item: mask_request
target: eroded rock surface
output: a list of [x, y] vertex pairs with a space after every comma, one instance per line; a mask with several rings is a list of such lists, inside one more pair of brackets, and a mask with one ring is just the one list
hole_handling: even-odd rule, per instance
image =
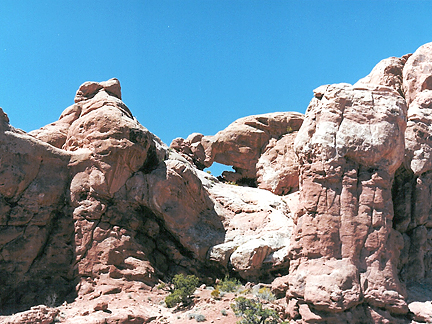
[[393, 189], [395, 209], [395, 228], [403, 234], [404, 244], [399, 266], [401, 278], [407, 282], [419, 282], [432, 288], [432, 218], [431, 213], [432, 207], [431, 202], [432, 182], [431, 173], [432, 131], [431, 127], [432, 117], [432, 93], [430, 85], [432, 78], [432, 43], [421, 46], [407, 61], [403, 71], [404, 78], [403, 83], [408, 105], [408, 116], [407, 129], [405, 133], [405, 163], [397, 172]]
[[[294, 235], [290, 273], [287, 278], [289, 303], [288, 311], [293, 318], [301, 318], [303, 322], [354, 323], [401, 323], [429, 321], [428, 312], [431, 293], [413, 294], [413, 286], [419, 285], [429, 293], [431, 289], [432, 245], [430, 239], [431, 184], [430, 175], [430, 88], [427, 81], [431, 78], [431, 44], [425, 44], [412, 55], [382, 60], [368, 76], [360, 80], [350, 89], [349, 85], [324, 86], [317, 89], [307, 113], [305, 121], [296, 140], [296, 148], [300, 163], [300, 198]], [[404, 121], [405, 117], [407, 121], [405, 133]], [[408, 300], [405, 288], [408, 284]], [[379, 124], [380, 130], [373, 128]]]
[[299, 173], [298, 164], [294, 151], [294, 142], [297, 132], [294, 132], [284, 135], [278, 140], [272, 138], [264, 149], [264, 150], [257, 162], [256, 167], [256, 172], [258, 188], [267, 190], [279, 195], [285, 195], [294, 192], [298, 190], [298, 178]]
[[172, 148], [184, 154], [187, 158], [201, 169], [211, 166], [215, 162], [234, 167], [235, 172], [225, 171], [222, 176], [225, 181], [252, 184], [260, 188], [268, 190], [279, 195], [286, 194], [298, 190], [298, 171], [292, 143], [303, 121], [303, 115], [295, 112], [279, 112], [260, 115], [249, 116], [237, 120], [224, 129], [213, 136], [204, 136], [200, 134], [192, 134], [186, 139], [177, 138], [170, 144]]
[[44, 300], [50, 296], [54, 287], [58, 288], [57, 293], [66, 296], [73, 291], [73, 243], [73, 227], [71, 219], [67, 217], [67, 197], [68, 177], [67, 166], [71, 154], [39, 141], [21, 131], [15, 129], [9, 125], [7, 115], [0, 109], [0, 212], [0, 305], [3, 310], [16, 309], [22, 310], [40, 300]]
[[212, 246], [208, 253], [209, 259], [237, 272], [241, 277], [247, 280], [253, 280], [265, 279], [273, 274], [286, 272], [289, 264], [288, 256], [290, 247], [290, 241], [293, 224], [291, 211], [286, 198], [259, 189], [215, 182], [215, 178], [201, 171], [200, 176], [214, 203], [223, 223], [225, 230], [224, 241], [219, 244]]
[[314, 312], [339, 313], [365, 303], [376, 309], [381, 308], [395, 314], [406, 314], [408, 310], [405, 300], [405, 290], [398, 277], [397, 268], [400, 250], [403, 245], [402, 235], [392, 228], [393, 210], [391, 195], [391, 186], [394, 173], [403, 161], [404, 153], [404, 133], [406, 125], [406, 101], [391, 87], [376, 85], [365, 85], [357, 88], [345, 83], [318, 88], [315, 92], [315, 97], [309, 105], [304, 122], [295, 141], [295, 148], [300, 164], [300, 209], [297, 214], [291, 253], [288, 299], [295, 299], [299, 314], [308, 323], [315, 315], [326, 321], [325, 315]]
[[[7, 116], [0, 108], [0, 316], [31, 308], [28, 312], [0, 317], [6, 323], [48, 322], [81, 323], [159, 323], [179, 316], [160, 304], [153, 304], [152, 298], [163, 295], [156, 286], [160, 279], [167, 281], [178, 272], [197, 274], [203, 282], [210, 283], [228, 273], [249, 281], [267, 281], [280, 299], [286, 317], [304, 323], [419, 323], [431, 321], [432, 274], [432, 116], [432, 44], [426, 44], [410, 55], [382, 60], [369, 74], [354, 85], [344, 84], [325, 85], [316, 89], [306, 115], [286, 112], [244, 117], [212, 137], [194, 133], [186, 139], [176, 138], [169, 148], [137, 121], [122, 100], [120, 83], [116, 78], [103, 82], [86, 82], [77, 91], [74, 104], [66, 109], [57, 121], [27, 134], [10, 126]], [[202, 171], [214, 162], [232, 165], [235, 170], [218, 179]], [[210, 293], [201, 289], [202, 294], [211, 303]]]
[[403, 69], [406, 62], [410, 55], [410, 53], [400, 58], [396, 57], [392, 57], [385, 59], [381, 60], [373, 69], [370, 74], [363, 78], [358, 81], [354, 86], [358, 86], [370, 84], [380, 85], [392, 87], [395, 90], [401, 95], [404, 96], [403, 83]]
[[[269, 198], [261, 202], [259, 190], [227, 185], [199, 170], [186, 158], [170, 149], [137, 121], [121, 99], [120, 84], [115, 78], [105, 82], [85, 82], [77, 92], [75, 103], [63, 112], [58, 121], [27, 134], [10, 126], [7, 116], [1, 111], [0, 233], [1, 313], [23, 310], [31, 306], [44, 303], [52, 306], [67, 300], [92, 300], [115, 294], [136, 294], [152, 288], [160, 279], [166, 280], [178, 272], [194, 273], [204, 280], [213, 280], [232, 270], [247, 279], [264, 277], [268, 279], [287, 268], [291, 218], [291, 213], [282, 199], [268, 192]], [[214, 251], [231, 244], [230, 250], [223, 250], [227, 258], [215, 257]]]

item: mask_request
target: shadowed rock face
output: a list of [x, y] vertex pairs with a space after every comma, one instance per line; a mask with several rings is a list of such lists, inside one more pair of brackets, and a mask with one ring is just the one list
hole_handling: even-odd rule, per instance
[[402, 233], [404, 240], [404, 246], [399, 265], [401, 277], [405, 282], [429, 282], [432, 278], [432, 230], [431, 201], [432, 180], [431, 176], [432, 164], [432, 131], [431, 127], [432, 117], [432, 92], [429, 83], [432, 73], [432, 43], [421, 46], [407, 61], [403, 71], [404, 78], [403, 85], [409, 105], [407, 127], [405, 134], [405, 161], [396, 174], [393, 190], [395, 209], [395, 228]]
[[73, 261], [73, 227], [71, 219], [67, 217], [67, 205], [65, 201], [68, 183], [67, 165], [70, 157], [68, 153], [36, 140], [23, 132], [9, 126], [7, 117], [0, 108], [0, 163], [1, 167], [0, 178], [0, 306], [5, 310], [25, 307], [36, 302], [36, 294], [44, 301], [52, 292], [54, 287], [59, 287], [58, 294], [67, 295], [73, 291], [74, 274], [71, 265]]

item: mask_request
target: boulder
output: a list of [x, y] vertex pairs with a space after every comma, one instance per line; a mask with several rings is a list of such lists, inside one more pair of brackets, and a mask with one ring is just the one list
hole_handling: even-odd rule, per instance
[[288, 267], [289, 263], [288, 255], [290, 247], [290, 240], [293, 223], [289, 206], [285, 199], [270, 192], [255, 188], [245, 187], [222, 183], [212, 176], [204, 172], [199, 172], [200, 178], [209, 194], [215, 205], [214, 209], [219, 215], [225, 230], [224, 240], [218, 244], [213, 246], [209, 249], [208, 256], [210, 260], [218, 263], [228, 269], [236, 272], [243, 278], [247, 280], [264, 280], [270, 278], [278, 273], [284, 273]]
[[395, 90], [401, 95], [403, 96], [403, 79], [402, 75], [404, 66], [406, 62], [410, 55], [410, 53], [400, 58], [396, 57], [391, 57], [380, 61], [367, 76], [361, 79], [354, 84], [355, 87], [359, 87], [362, 85], [380, 85], [392, 87]]
[[171, 148], [182, 154], [183, 157], [187, 159], [190, 163], [194, 164], [198, 169], [203, 170], [205, 167], [205, 161], [206, 157], [203, 145], [202, 146], [201, 140], [203, 137], [203, 135], [198, 133], [194, 133], [190, 135], [185, 139], [179, 138], [174, 139], [170, 145], [170, 149]]
[[256, 166], [256, 172], [258, 188], [267, 190], [279, 195], [285, 195], [298, 190], [299, 172], [298, 165], [294, 151], [294, 142], [297, 132], [293, 132], [288, 134], [283, 135], [279, 140], [271, 139], [258, 160]]
[[413, 319], [416, 321], [429, 323], [432, 319], [432, 305], [431, 301], [427, 301], [429, 302], [413, 302], [409, 304], [409, 309], [412, 314], [413, 312]]
[[7, 318], [0, 316], [1, 323], [10, 324], [38, 323], [43, 324], [49, 324], [54, 322], [60, 312], [58, 309], [45, 306], [46, 305], [41, 305], [37, 306], [33, 306], [30, 310], [16, 314]]
[[419, 93], [425, 90], [432, 90], [432, 78], [431, 74], [432, 68], [432, 43], [427, 43], [417, 49], [408, 59], [403, 70], [403, 89], [408, 107], [409, 107]]

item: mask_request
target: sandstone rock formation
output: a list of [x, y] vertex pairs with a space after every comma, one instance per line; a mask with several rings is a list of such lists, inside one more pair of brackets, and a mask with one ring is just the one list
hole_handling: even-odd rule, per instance
[[318, 88], [306, 114], [306, 119], [296, 139], [296, 150], [300, 164], [300, 209], [295, 218], [296, 226], [294, 231], [288, 280], [289, 313], [305, 322], [352, 323], [408, 323], [410, 316], [416, 320], [426, 321], [428, 305], [424, 302], [432, 298], [429, 288], [425, 289], [421, 303], [411, 297], [417, 286], [430, 287], [432, 246], [429, 241], [431, 188], [429, 177], [430, 161], [429, 124], [430, 88], [428, 84], [431, 71], [428, 67], [431, 63], [431, 44], [425, 44], [412, 55], [382, 60], [368, 76], [360, 80], [352, 87], [348, 85], [332, 85]]
[[200, 169], [211, 166], [215, 162], [232, 166], [236, 172], [225, 171], [222, 175], [225, 181], [251, 184], [263, 189], [269, 190], [278, 195], [286, 194], [298, 190], [298, 171], [293, 148], [293, 141], [303, 121], [303, 115], [295, 112], [279, 112], [245, 117], [235, 121], [225, 129], [212, 136], [204, 136], [200, 134], [191, 134], [186, 140], [179, 138], [173, 140], [170, 147], [182, 153]]
[[308, 108], [304, 123], [295, 141], [295, 148], [300, 164], [300, 202], [301, 210], [297, 213], [290, 266], [288, 298], [297, 302], [290, 305], [298, 308], [299, 315], [304, 318], [321, 317], [326, 320], [324, 315], [319, 315], [316, 311], [340, 313], [366, 302], [369, 307], [382, 308], [397, 314], [408, 312], [405, 300], [405, 291], [398, 278], [397, 269], [399, 251], [403, 244], [402, 235], [392, 228], [393, 212], [391, 194], [391, 186], [394, 173], [404, 159], [404, 133], [406, 125], [406, 105], [404, 99], [390, 87], [374, 85], [359, 88], [346, 84], [325, 86], [315, 91], [315, 96]]
[[407, 129], [405, 133], [405, 160], [403, 166], [398, 170], [393, 188], [395, 211], [395, 228], [403, 234], [404, 244], [400, 261], [401, 277], [408, 282], [425, 280], [430, 281], [432, 277], [432, 240], [431, 195], [432, 182], [430, 171], [432, 170], [431, 157], [431, 122], [432, 94], [430, 81], [432, 77], [432, 73], [429, 68], [432, 64], [432, 44], [430, 43], [419, 48], [407, 61], [403, 70], [404, 79], [403, 86], [406, 96], [408, 105], [408, 114]]
[[69, 173], [65, 172], [71, 155], [52, 146], [39, 141], [21, 131], [15, 129], [9, 125], [7, 116], [0, 109], [0, 148], [1, 154], [0, 193], [0, 308], [6, 312], [10, 309], [23, 309], [35, 303], [35, 294], [43, 302], [55, 290], [64, 297], [73, 292], [73, 236], [74, 231], [71, 218], [65, 215]]
[[[176, 138], [169, 148], [139, 123], [121, 99], [121, 87], [117, 79], [100, 82], [85, 82], [77, 91], [74, 104], [66, 109], [57, 121], [27, 134], [11, 126], [6, 114], [0, 109], [0, 321], [7, 323], [47, 322], [82, 323], [159, 323], [160, 313], [170, 313], [164, 306], [151, 303], [152, 297], [161, 295], [156, 286], [159, 280], [169, 281], [178, 272], [197, 274], [207, 284], [229, 273], [245, 281], [267, 281], [279, 299], [285, 297], [286, 316], [299, 323], [419, 323], [431, 321], [432, 279], [432, 85], [432, 46], [430, 42], [411, 55], [381, 60], [369, 75], [352, 85], [342, 83], [318, 87], [305, 115], [286, 112], [244, 117], [211, 137], [195, 133], [184, 139]], [[215, 162], [231, 165], [235, 171], [216, 178], [202, 170]], [[14, 316], [1, 316], [30, 309]]]
[[74, 104], [63, 112], [58, 121], [27, 134], [10, 126], [6, 115], [1, 111], [1, 162], [0, 231], [1, 313], [7, 313], [50, 301], [54, 305], [63, 301], [87, 300], [118, 293], [138, 293], [155, 285], [159, 279], [167, 280], [174, 274], [182, 271], [197, 274], [204, 280], [212, 280], [232, 271], [247, 279], [269, 277], [288, 268], [288, 254], [292, 221], [288, 206], [282, 198], [269, 192], [264, 200], [260, 190], [233, 186], [221, 183], [215, 178], [201, 171], [179, 154], [171, 150], [137, 121], [121, 100], [120, 85], [116, 78], [105, 82], [86, 82], [78, 90]]
[[359, 80], [354, 86], [359, 86], [363, 84], [371, 84], [382, 85], [386, 86], [391, 87], [395, 90], [402, 96], [404, 96], [403, 83], [403, 69], [407, 59], [409, 58], [410, 54], [408, 54], [400, 58], [394, 57], [387, 58], [381, 61], [375, 66], [369, 75]]
[[202, 172], [202, 181], [215, 203], [215, 207], [223, 221], [225, 232], [225, 237], [222, 243], [212, 246], [208, 253], [209, 259], [217, 262], [227, 268], [230, 267], [246, 280], [263, 279], [272, 273], [286, 272], [289, 264], [288, 256], [293, 223], [290, 211], [289, 201], [270, 192], [254, 188], [217, 183], [214, 178]]

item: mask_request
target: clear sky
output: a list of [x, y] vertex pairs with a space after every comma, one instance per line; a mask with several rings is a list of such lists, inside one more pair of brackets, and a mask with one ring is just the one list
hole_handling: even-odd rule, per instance
[[115, 76], [121, 81], [123, 100], [142, 124], [168, 144], [176, 137], [187, 137], [192, 131], [211, 135], [224, 128], [234, 120], [247, 115], [281, 111], [298, 111], [304, 113], [313, 94], [312, 90], [322, 84], [346, 82], [353, 83], [367, 74], [381, 59], [413, 52], [421, 45], [432, 41], [431, 15], [432, 1], [386, 1], [380, 0], [366, 1], [210, 0], [135, 0], [98, 1], [68, 0], [0, 0], [0, 105], [9, 116], [13, 126], [29, 131], [57, 120], [63, 110], [72, 104], [76, 90], [84, 81], [103, 81]]

